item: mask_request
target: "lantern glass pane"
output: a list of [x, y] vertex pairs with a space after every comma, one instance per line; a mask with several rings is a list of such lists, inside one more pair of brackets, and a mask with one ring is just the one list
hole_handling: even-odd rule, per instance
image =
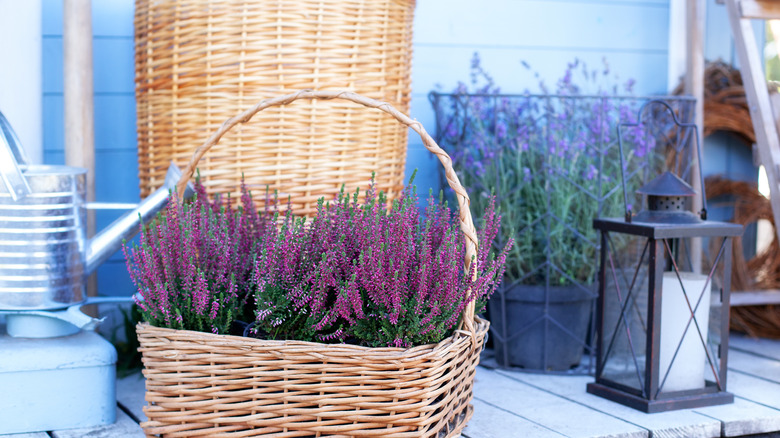
[[701, 273], [694, 273], [689, 270], [691, 265], [690, 255], [691, 239], [680, 239], [676, 251], [674, 245], [669, 245], [675, 257], [676, 264], [671, 264], [664, 274], [662, 290], [659, 368], [659, 395], [680, 391], [701, 390], [708, 386], [718, 386], [720, 378], [720, 360], [721, 324], [723, 320], [721, 301], [724, 276], [723, 238], [701, 239], [704, 250]]
[[601, 377], [640, 392], [643, 387], [647, 331], [648, 287], [647, 251], [645, 249], [646, 239], [623, 235], [611, 234], [610, 244], [611, 262], [608, 257], [606, 266], [604, 288], [605, 297], [603, 317], [604, 321], [604, 334], [601, 349], [603, 367]]

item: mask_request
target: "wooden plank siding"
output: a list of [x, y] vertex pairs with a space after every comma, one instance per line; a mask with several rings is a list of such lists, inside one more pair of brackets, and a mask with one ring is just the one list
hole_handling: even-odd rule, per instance
[[[132, 0], [92, 0], [94, 80], [96, 191], [96, 202], [122, 202], [133, 203], [139, 201], [135, 115], [133, 19], [134, 4]], [[64, 164], [63, 66], [62, 37], [62, 0], [42, 0], [43, 14], [42, 21], [43, 43], [43, 138], [44, 162], [48, 164]], [[98, 291], [100, 295], [129, 296], [135, 291], [128, 277], [121, 252], [118, 252], [98, 269]], [[123, 211], [97, 211], [97, 230], [101, 229], [117, 218]]]

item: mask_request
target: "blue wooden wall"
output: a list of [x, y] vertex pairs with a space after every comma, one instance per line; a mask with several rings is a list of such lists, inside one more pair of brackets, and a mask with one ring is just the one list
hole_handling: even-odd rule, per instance
[[[758, 170], [753, 161], [751, 148], [729, 133], [717, 133], [706, 139], [704, 147], [703, 170], [705, 175], [719, 174], [726, 175], [735, 180], [757, 182]], [[707, 22], [705, 52], [705, 58], [709, 60], [721, 60], [738, 67], [735, 50], [732, 40], [728, 18], [725, 6], [716, 4], [716, 0], [707, 0]], [[763, 46], [763, 42], [765, 38], [763, 22], [757, 20], [754, 24], [756, 38], [759, 46]]]
[[[479, 52], [483, 65], [505, 92], [519, 92], [536, 87], [537, 79], [520, 64], [525, 61], [551, 85], [562, 75], [568, 63], [578, 58], [595, 68], [606, 58], [613, 73], [623, 80], [635, 78], [637, 94], [658, 94], [667, 92], [669, 0], [494, 0], [479, 2], [471, 0], [421, 0], [416, 4], [411, 115], [421, 121], [428, 130], [434, 131], [433, 112], [426, 96], [432, 90], [450, 91], [461, 81], [468, 81], [470, 60], [474, 52]], [[133, 75], [133, 0], [93, 0], [96, 166], [97, 201], [138, 202], [138, 192]], [[62, 0], [43, 0], [43, 57], [44, 156], [47, 163], [63, 163], [62, 28]], [[429, 187], [438, 190], [437, 165], [411, 131], [406, 175], [418, 168], [417, 184], [420, 193], [427, 193]], [[106, 295], [129, 295], [133, 291], [120, 253], [99, 269], [99, 293]], [[714, 53], [731, 53], [727, 27], [709, 26], [707, 56], [712, 58]], [[725, 9], [709, 0], [708, 22], [724, 23]], [[117, 215], [103, 212], [98, 215], [99, 227], [106, 224]]]
[[[133, 0], [93, 0], [93, 37], [96, 185], [96, 200], [102, 202], [139, 202], [134, 87]], [[43, 136], [44, 162], [51, 164], [64, 164], [63, 64], [62, 39], [62, 0], [43, 0]], [[134, 292], [121, 253], [117, 253], [98, 269], [98, 286], [100, 295], [129, 295]], [[102, 211], [97, 214], [98, 230], [117, 218], [118, 213]]]

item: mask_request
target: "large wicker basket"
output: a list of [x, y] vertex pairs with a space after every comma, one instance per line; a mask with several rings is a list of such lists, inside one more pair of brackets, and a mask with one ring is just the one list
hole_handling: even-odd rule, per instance
[[[191, 155], [191, 145], [215, 130], [221, 122], [267, 96], [282, 95], [302, 89], [347, 90], [395, 104], [401, 111], [408, 112], [411, 89], [412, 26], [415, 0], [259, 0], [250, 2], [233, 0], [135, 0], [135, 62], [139, 175], [142, 198], [162, 184], [171, 159], [181, 167]], [[336, 194], [343, 182], [349, 190], [366, 185], [372, 170], [377, 170], [376, 184], [393, 198], [402, 189], [406, 155], [407, 130], [373, 112], [364, 112], [342, 102], [330, 103], [310, 101], [293, 109], [275, 108], [260, 115], [256, 123], [232, 131], [199, 166], [209, 191], [237, 194], [242, 174], [250, 189], [263, 190], [268, 186], [293, 199], [293, 208], [298, 214], [313, 215], [318, 197]]]
[[[141, 424], [148, 436], [185, 437], [234, 437], [257, 436], [282, 437], [453, 437], [458, 435], [472, 415], [472, 383], [489, 323], [475, 316], [473, 301], [464, 312], [460, 329], [440, 343], [407, 349], [377, 348], [292, 341], [275, 341], [159, 328], [140, 323], [137, 328], [145, 370], [148, 407], [144, 408], [149, 420]], [[477, 250], [477, 239], [468, 205], [468, 197], [452, 168], [450, 157], [438, 147], [420, 124], [385, 103], [347, 92], [304, 91], [263, 101], [243, 113], [226, 121], [195, 153], [184, 171], [180, 186], [186, 184], [199, 160], [230, 129], [249, 120], [256, 112], [302, 99], [342, 99], [384, 111], [421, 135], [425, 147], [438, 157], [445, 169], [449, 185], [456, 193], [460, 208], [460, 228], [466, 237], [465, 272]]]

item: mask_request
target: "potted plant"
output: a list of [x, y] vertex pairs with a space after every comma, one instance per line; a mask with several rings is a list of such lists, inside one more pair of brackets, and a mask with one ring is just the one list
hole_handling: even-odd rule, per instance
[[[366, 192], [341, 193], [331, 201], [320, 200], [314, 219], [297, 217], [266, 192], [265, 208], [258, 210], [246, 187], [242, 188], [241, 206], [233, 209], [232, 200], [211, 200], [201, 188], [192, 204], [173, 202], [167, 213], [143, 231], [140, 245], [127, 249], [128, 267], [142, 298], [138, 301], [146, 322], [137, 327], [147, 381], [148, 421], [143, 424], [147, 434], [201, 436], [221, 433], [258, 436], [344, 435], [357, 436], [457, 436], [470, 418], [471, 383], [488, 324], [473, 313], [501, 282], [505, 258], [512, 242], [496, 255], [489, 244], [476, 246], [477, 242], [493, 242], [500, 220], [491, 206], [482, 216], [480, 228], [474, 229], [465, 196], [457, 212], [431, 196], [423, 214], [417, 207], [417, 197], [410, 185], [392, 204], [371, 186]], [[306, 91], [263, 102], [228, 122], [197, 153], [183, 175], [190, 175], [199, 157], [219, 139], [220, 133], [268, 106], [286, 104], [300, 98], [343, 99], [382, 109], [430, 139], [421, 126], [384, 104], [349, 93]], [[466, 194], [455, 176], [452, 187], [460, 194]], [[430, 150], [447, 155], [432, 142]]]
[[[472, 206], [480, 212], [494, 196], [504, 221], [496, 246], [514, 238], [515, 244], [508, 256], [505, 278], [499, 294], [490, 301], [491, 332], [498, 365], [550, 372], [567, 371], [579, 365], [583, 350], [590, 348], [591, 316], [597, 294], [594, 285], [599, 264], [596, 256], [600, 243], [591, 225], [593, 219], [600, 216], [622, 216], [624, 209], [618, 153], [617, 124], [635, 121], [638, 105], [647, 99], [619, 95], [606, 63], [603, 70], [590, 70], [580, 62], [571, 63], [553, 91], [541, 83], [542, 94], [503, 95], [475, 56], [472, 65], [472, 89], [461, 83], [452, 94], [431, 93], [431, 97], [437, 116], [437, 140], [449, 150], [465, 186], [470, 188]], [[626, 130], [623, 140], [627, 151], [628, 192], [639, 186], [647, 166], [652, 165], [653, 137], [645, 125]], [[620, 91], [630, 93], [634, 81], [628, 81]], [[678, 108], [685, 102], [679, 99], [673, 102]]]

